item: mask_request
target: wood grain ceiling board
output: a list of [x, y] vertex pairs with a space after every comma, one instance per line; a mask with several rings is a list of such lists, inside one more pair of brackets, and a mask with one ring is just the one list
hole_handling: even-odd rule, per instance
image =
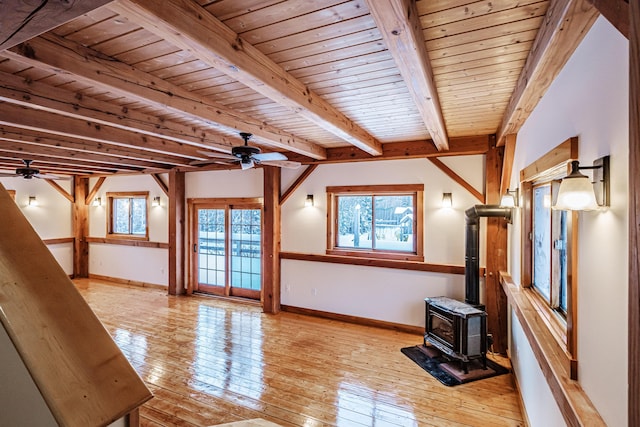
[[516, 3], [508, 0], [492, 1], [418, 1], [417, 6], [439, 96], [446, 125], [451, 136], [491, 134], [497, 132], [510, 97], [532, 45], [548, 5], [547, 1], [528, 0]]
[[[167, 123], [176, 128], [190, 128], [227, 148], [238, 141], [237, 133], [249, 117], [254, 125], [270, 127], [263, 137], [257, 136], [251, 142], [278, 151], [287, 146], [265, 140], [276, 131], [330, 149], [350, 148], [349, 143], [292, 111], [293, 106], [284, 106], [265, 96], [270, 95], [248, 81], [243, 84], [194, 55], [194, 50], [182, 49], [141, 26], [134, 16], [119, 15], [113, 10], [128, 11], [116, 5], [96, 9], [52, 30], [48, 37], [59, 36], [60, 55], [67, 58], [65, 49], [74, 49], [77, 68], [83, 58], [98, 72], [106, 72], [108, 60], [117, 63], [119, 86], [97, 81], [76, 68], [71, 72], [61, 71], [65, 64], [42, 64], [15, 54], [0, 56], [0, 73], [14, 74], [27, 81], [45, 84], [102, 105], [104, 111], [123, 111], [125, 116], [149, 117], [149, 124]], [[274, 63], [381, 143], [428, 140], [428, 133], [407, 87], [372, 17], [364, 0], [193, 0]], [[538, 0], [417, 0], [416, 7], [448, 135], [453, 138], [492, 134], [498, 131], [539, 29], [545, 21], [550, 2]], [[18, 150], [16, 144], [27, 144], [29, 152], [40, 149], [52, 158], [73, 159], [86, 147], [87, 155], [82, 160], [83, 168], [94, 166], [97, 172], [105, 158], [117, 156], [118, 162], [130, 160], [133, 168], [154, 167], [153, 152], [133, 147], [112, 147], [115, 153], [107, 153], [98, 146], [84, 146], [81, 139], [69, 137], [69, 147], [55, 149], [52, 144], [62, 138], [59, 134], [42, 132], [36, 137], [31, 130], [21, 143], [15, 128], [4, 126], [7, 137], [1, 140], [11, 144], [4, 154]], [[210, 103], [245, 118], [236, 125], [221, 126], [212, 115], [204, 112], [202, 106]], [[120, 83], [128, 79], [138, 85], [146, 85], [169, 96], [156, 96], [135, 87], [131, 92]], [[196, 102], [171, 105], [176, 94]], [[99, 60], [104, 60], [104, 68], [100, 71]], [[37, 137], [47, 143], [36, 144]], [[189, 112], [198, 110], [200, 117]], [[132, 67], [128, 78], [126, 67]]]

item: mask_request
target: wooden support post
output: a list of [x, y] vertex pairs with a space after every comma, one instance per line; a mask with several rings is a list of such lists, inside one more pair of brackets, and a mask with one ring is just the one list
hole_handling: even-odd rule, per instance
[[[502, 354], [506, 354], [507, 342], [507, 299], [499, 282], [499, 272], [507, 270], [507, 222], [501, 218], [487, 218], [486, 239], [486, 266], [485, 289], [485, 300], [487, 315], [487, 328], [489, 333], [493, 334], [494, 350]], [[486, 155], [486, 198], [487, 204], [499, 204], [501, 196], [500, 189], [504, 151], [504, 147], [497, 147], [495, 137], [492, 137], [489, 150]]]
[[185, 217], [186, 213], [185, 204], [185, 173], [174, 169], [169, 172], [169, 225], [168, 278], [168, 293], [171, 295], [178, 295], [186, 293], [185, 280]]
[[263, 292], [262, 299], [264, 312], [274, 314], [280, 312], [281, 308], [280, 294], [280, 263], [281, 221], [280, 195], [281, 177], [281, 171], [279, 167], [263, 166], [264, 176], [264, 191], [263, 246], [262, 250], [263, 256]]
[[89, 245], [86, 239], [88, 235], [88, 207], [85, 202], [89, 189], [89, 179], [75, 176], [73, 185], [74, 185], [73, 217], [72, 222], [74, 240], [73, 263], [73, 278], [85, 278], [89, 277]]
[[640, 351], [640, 253], [639, 249], [640, 241], [640, 179], [640, 4], [637, 0], [629, 2], [630, 14], [629, 55], [630, 59], [629, 108], [629, 194], [629, 277], [628, 290], [629, 294], [628, 311], [629, 320], [628, 327], [629, 331], [628, 354], [628, 426], [640, 426], [640, 372], [640, 362], [638, 358]]

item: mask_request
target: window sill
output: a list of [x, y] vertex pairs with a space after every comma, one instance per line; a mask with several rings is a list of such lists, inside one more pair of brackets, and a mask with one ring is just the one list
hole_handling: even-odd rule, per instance
[[539, 318], [546, 326], [549, 332], [567, 358], [571, 375], [571, 379], [578, 380], [577, 373], [577, 361], [570, 352], [567, 345], [567, 339], [566, 324], [558, 318], [558, 314], [551, 309], [536, 291], [529, 287], [520, 290], [526, 297], [533, 308], [536, 311]]
[[424, 258], [423, 256], [412, 253], [388, 252], [378, 251], [373, 252], [333, 248], [335, 249], [327, 249], [326, 254], [331, 255], [355, 258], [368, 259], [380, 259], [401, 261], [424, 262]]
[[500, 272], [500, 282], [515, 315], [519, 321], [546, 380], [562, 414], [568, 425], [578, 425], [605, 426], [605, 423], [577, 381], [571, 379], [571, 360], [569, 356], [551, 332], [542, 318], [538, 309], [529, 296], [527, 291], [515, 284], [508, 273]]

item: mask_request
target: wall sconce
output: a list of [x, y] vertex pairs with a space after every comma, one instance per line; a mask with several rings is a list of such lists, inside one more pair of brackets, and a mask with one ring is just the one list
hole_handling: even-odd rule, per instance
[[312, 194], [308, 194], [306, 197], [304, 206], [307, 207], [313, 207], [314, 205], [314, 198]]
[[442, 202], [442, 208], [451, 208], [452, 206], [452, 193], [443, 193]]
[[29, 196], [28, 201], [28, 206], [37, 206], [38, 203], [36, 199], [36, 196]]
[[153, 198], [152, 205], [154, 207], [159, 207], [160, 205], [160, 198], [161, 197], [157, 196]]
[[507, 189], [504, 195], [502, 196], [500, 204], [501, 207], [511, 207], [511, 208], [519, 206], [519, 190], [517, 187], [515, 190], [511, 190]]
[[[578, 161], [571, 161], [571, 173], [562, 180], [558, 193], [557, 200], [553, 208], [563, 210], [594, 210], [600, 207], [610, 205], [609, 195], [610, 191], [610, 175], [609, 162], [610, 156], [606, 156], [594, 161], [592, 166], [588, 166], [580, 167]], [[588, 177], [579, 172], [583, 169], [594, 169], [593, 181], [590, 181]]]
[[93, 206], [101, 206], [101, 198], [99, 197], [95, 197], [97, 198], [94, 198], [93, 202]]

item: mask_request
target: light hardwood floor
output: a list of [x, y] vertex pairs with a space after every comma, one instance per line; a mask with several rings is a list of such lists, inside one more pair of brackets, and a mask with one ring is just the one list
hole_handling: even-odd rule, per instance
[[421, 343], [421, 336], [288, 313], [273, 315], [263, 314], [258, 306], [204, 297], [171, 297], [161, 290], [117, 285], [95, 280], [81, 279], [74, 282], [129, 360], [154, 394], [154, 398], [141, 408], [141, 425], [146, 426], [205, 426], [259, 417], [286, 426], [517, 426], [524, 424], [511, 374], [453, 387], [445, 387], [402, 354], [400, 348]]

